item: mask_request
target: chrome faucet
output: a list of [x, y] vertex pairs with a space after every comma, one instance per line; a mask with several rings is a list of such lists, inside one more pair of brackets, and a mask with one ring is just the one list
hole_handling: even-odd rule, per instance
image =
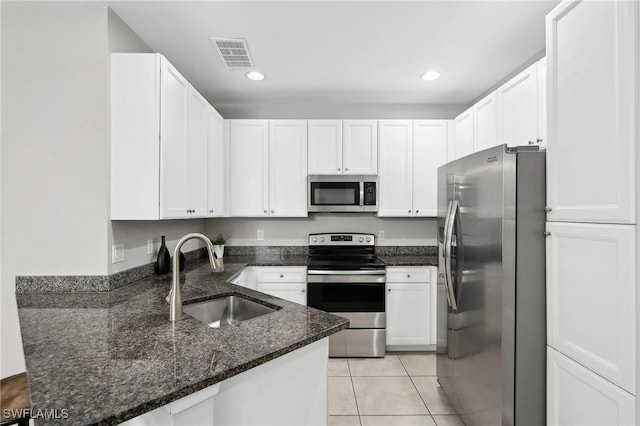
[[204, 235], [199, 233], [189, 233], [181, 238], [176, 245], [173, 255], [172, 267], [173, 269], [172, 275], [173, 277], [171, 290], [167, 298], [170, 305], [170, 321], [178, 321], [182, 319], [182, 305], [181, 292], [179, 282], [179, 265], [180, 249], [185, 242], [194, 238], [199, 239], [205, 242], [207, 247], [208, 255], [212, 270], [217, 270], [216, 259], [211, 241]]

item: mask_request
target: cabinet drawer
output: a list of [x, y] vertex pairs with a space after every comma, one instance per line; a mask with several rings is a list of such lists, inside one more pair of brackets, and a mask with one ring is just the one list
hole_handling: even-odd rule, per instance
[[307, 280], [306, 275], [306, 267], [262, 267], [257, 269], [257, 283], [306, 283]]
[[431, 278], [430, 267], [386, 267], [386, 282], [391, 283], [431, 283]]

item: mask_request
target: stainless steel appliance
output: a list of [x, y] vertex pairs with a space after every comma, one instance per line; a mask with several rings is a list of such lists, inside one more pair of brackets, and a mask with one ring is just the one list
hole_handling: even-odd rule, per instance
[[437, 374], [439, 383], [467, 425], [544, 425], [546, 417], [545, 394], [546, 360], [544, 207], [545, 203], [545, 154], [536, 147], [508, 148], [502, 145], [469, 155], [438, 168], [438, 222], [439, 266], [437, 318]]
[[377, 212], [377, 176], [373, 175], [310, 175], [308, 178], [308, 212]]
[[385, 290], [386, 275], [384, 263], [375, 256], [375, 239], [374, 234], [348, 233], [309, 234], [309, 248], [307, 286], [307, 305], [322, 310], [350, 319], [350, 327], [329, 337], [329, 357], [381, 357], [385, 356], [386, 336]]

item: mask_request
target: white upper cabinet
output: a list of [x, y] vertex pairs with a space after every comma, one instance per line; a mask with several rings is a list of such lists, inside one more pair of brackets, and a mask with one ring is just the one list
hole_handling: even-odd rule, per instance
[[189, 88], [189, 123], [188, 154], [186, 191], [188, 195], [187, 198], [187, 214], [195, 217], [207, 217], [208, 197], [208, 130], [209, 112], [212, 108], [206, 100], [192, 87]]
[[228, 131], [230, 154], [230, 186], [231, 216], [237, 217], [241, 216], [252, 217], [268, 216], [269, 170], [268, 166], [269, 156], [269, 120], [229, 120], [224, 122], [229, 126]]
[[538, 77], [537, 72], [538, 64], [534, 63], [502, 86], [496, 91], [500, 108], [500, 117], [498, 121], [500, 126], [499, 132], [501, 141], [509, 146], [533, 145], [538, 143]]
[[345, 120], [343, 123], [343, 164], [344, 174], [356, 175], [377, 174], [378, 156], [377, 158], [378, 145], [377, 120]]
[[342, 120], [308, 120], [308, 174], [342, 174]]
[[547, 59], [545, 57], [537, 63], [537, 110], [537, 142], [541, 148], [546, 148], [547, 134]]
[[478, 151], [495, 146], [500, 144], [498, 136], [498, 106], [497, 93], [493, 92], [477, 103], [473, 106], [474, 122], [474, 151]]
[[170, 65], [163, 57], [161, 61], [160, 114], [160, 194], [160, 204], [161, 218], [181, 218], [190, 213], [188, 205], [188, 149], [189, 127], [189, 84], [174, 67]]
[[635, 227], [631, 225], [547, 222], [546, 229], [550, 234], [546, 239], [547, 297], [547, 341], [549, 345], [629, 392], [635, 393], [636, 313], [635, 242]]
[[333, 175], [350, 174], [355, 175], [364, 174], [377, 174], [377, 155], [378, 147], [377, 120], [308, 120], [308, 174], [315, 174]]
[[437, 168], [447, 163], [447, 155], [450, 121], [446, 120], [414, 120], [413, 125], [413, 154], [412, 158], [413, 184], [413, 216], [437, 217]]
[[227, 120], [230, 156], [230, 182], [231, 216], [238, 217], [260, 217], [271, 216], [294, 217], [307, 216], [307, 198], [306, 194], [307, 180], [307, 128], [305, 120]]
[[226, 156], [228, 152], [225, 148], [223, 117], [214, 109], [210, 107], [207, 112], [208, 132], [208, 217], [222, 217], [227, 215], [226, 190], [225, 168], [228, 163]]
[[638, 3], [623, 1], [609, 2], [567, 1], [562, 3], [546, 17], [548, 82], [547, 204], [551, 209], [547, 216], [548, 220], [556, 221], [620, 223], [635, 223], [635, 151], [638, 140], [638, 87], [640, 79], [637, 64], [640, 48], [638, 40]]
[[381, 120], [379, 124], [379, 148], [380, 152], [379, 171], [379, 201], [378, 216], [395, 217], [424, 216], [437, 217], [437, 168], [447, 162], [448, 130], [450, 123], [446, 120]]
[[411, 120], [380, 120], [379, 125], [379, 139], [380, 159], [378, 216], [390, 216], [395, 217], [412, 216], [413, 210], [412, 190], [413, 182], [413, 126]]
[[115, 53], [111, 55], [111, 219], [116, 220], [150, 220], [197, 217], [206, 217], [207, 211], [208, 173], [207, 169], [208, 143], [208, 125], [207, 112], [210, 106], [171, 64], [160, 54]]
[[472, 107], [461, 114], [454, 119], [454, 144], [450, 148], [448, 157], [450, 161], [463, 157], [474, 152], [474, 111]]
[[303, 120], [269, 120], [269, 202], [270, 206], [269, 211], [270, 216], [307, 217], [307, 122]]

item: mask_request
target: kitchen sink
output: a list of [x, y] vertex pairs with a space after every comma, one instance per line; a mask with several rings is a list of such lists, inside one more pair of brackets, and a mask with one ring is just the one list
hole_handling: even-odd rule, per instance
[[244, 321], [263, 315], [274, 312], [278, 310], [258, 303], [238, 295], [229, 295], [191, 304], [187, 304], [183, 306], [183, 312], [212, 328], [218, 328], [232, 325], [236, 325]]

